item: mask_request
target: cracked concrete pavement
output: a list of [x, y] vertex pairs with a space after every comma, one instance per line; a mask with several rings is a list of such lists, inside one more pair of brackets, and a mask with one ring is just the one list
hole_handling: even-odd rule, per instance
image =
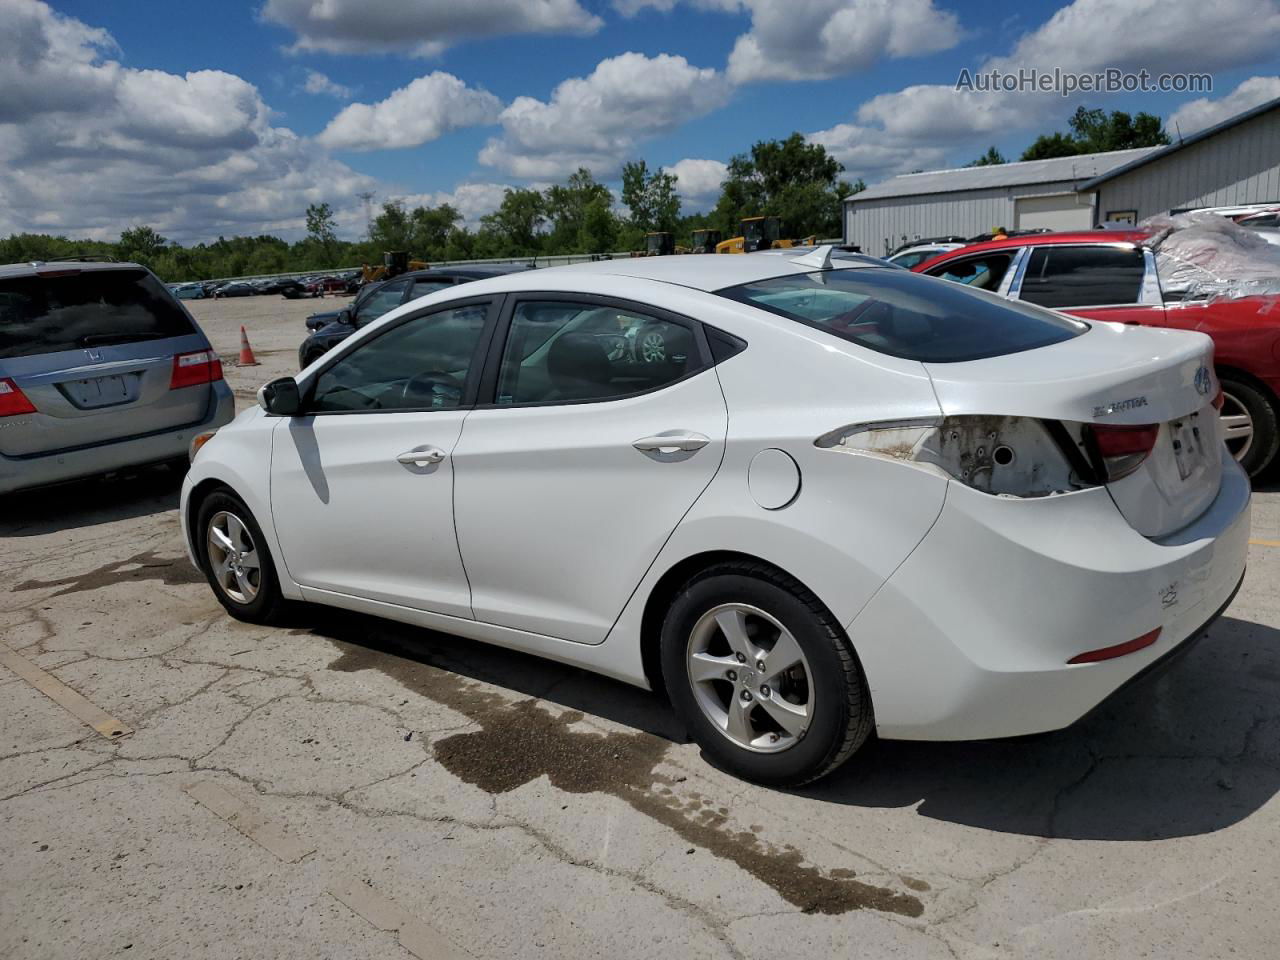
[[[1014, 741], [962, 744], [872, 743], [836, 776], [802, 791], [771, 791], [736, 781], [706, 764], [656, 697], [576, 670], [446, 636], [334, 611], [304, 611], [285, 628], [256, 628], [228, 619], [183, 554], [176, 519], [178, 477], [159, 470], [7, 497], [0, 509], [0, 642], [136, 731], [116, 742], [97, 733], [9, 670], [0, 673], [0, 957], [128, 957], [653, 956], [769, 958], [781, 952], [886, 957], [1268, 956], [1280, 935], [1273, 902], [1280, 887], [1280, 705], [1280, 546], [1254, 544], [1242, 593], [1205, 640], [1171, 668], [1127, 690], [1069, 731]], [[219, 351], [242, 406], [262, 380], [292, 370], [303, 316], [320, 303], [258, 298], [191, 304]], [[1261, 489], [1255, 498], [1255, 539], [1280, 544], [1280, 491]], [[232, 365], [243, 321], [263, 366], [241, 370]]]

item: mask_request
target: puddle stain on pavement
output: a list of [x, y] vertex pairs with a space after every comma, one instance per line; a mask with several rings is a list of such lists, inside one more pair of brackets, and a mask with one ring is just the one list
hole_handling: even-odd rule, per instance
[[[833, 914], [864, 908], [916, 918], [924, 912], [922, 902], [914, 896], [854, 879], [854, 871], [843, 868], [826, 873], [805, 863], [801, 852], [791, 847], [776, 848], [749, 830], [726, 830], [727, 816], [696, 798], [687, 804], [662, 784], [672, 782], [654, 769], [665, 755], [670, 743], [644, 731], [600, 733], [573, 728], [584, 714], [572, 710], [554, 715], [532, 698], [513, 702], [447, 670], [329, 637], [341, 653], [329, 668], [343, 673], [376, 669], [411, 690], [464, 715], [480, 727], [478, 731], [453, 734], [434, 744], [435, 758], [455, 776], [492, 794], [506, 793], [545, 775], [555, 787], [570, 793], [603, 793], [618, 797], [640, 813], [674, 830], [684, 841], [734, 863], [806, 913]], [[927, 884], [902, 878], [914, 890], [928, 889]]]
[[32, 579], [15, 585], [12, 591], [21, 591], [60, 587], [50, 598], [139, 581], [160, 581], [165, 585], [171, 586], [206, 582], [204, 575], [194, 567], [186, 557], [173, 558], [160, 556], [154, 551], [148, 550], [125, 559], [111, 562], [85, 573], [49, 580]]

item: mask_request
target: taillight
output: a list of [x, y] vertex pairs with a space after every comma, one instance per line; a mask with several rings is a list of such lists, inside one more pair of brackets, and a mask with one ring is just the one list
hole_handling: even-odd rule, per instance
[[173, 361], [170, 389], [174, 389], [203, 384], [223, 379], [223, 374], [220, 358], [211, 349], [175, 355]]
[[1087, 428], [1092, 437], [1094, 447], [1105, 471], [1105, 477], [1108, 482], [1115, 481], [1131, 474], [1138, 469], [1154, 449], [1159, 430], [1159, 424], [1130, 425], [1092, 424]]
[[36, 408], [12, 379], [0, 379], [0, 417], [5, 417], [36, 412]]

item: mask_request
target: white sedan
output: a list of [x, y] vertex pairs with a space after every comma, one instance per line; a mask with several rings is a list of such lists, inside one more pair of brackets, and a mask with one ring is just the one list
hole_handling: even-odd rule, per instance
[[[1243, 576], [1249, 531], [1250, 485], [1219, 439], [1211, 341], [1200, 334], [1082, 321], [871, 261], [833, 261], [822, 248], [800, 257], [646, 257], [512, 274], [437, 292], [389, 312], [294, 377], [270, 382], [251, 408], [197, 449], [183, 489], [181, 517], [191, 555], [232, 617], [270, 623], [290, 601], [332, 605], [510, 647], [666, 692], [693, 737], [715, 761], [754, 781], [794, 785], [826, 774], [854, 753], [874, 728], [884, 738], [951, 740], [1018, 735], [1068, 726], [1127, 681], [1188, 643], [1229, 603]], [[661, 330], [665, 350], [649, 356], [628, 348], [637, 330]]]

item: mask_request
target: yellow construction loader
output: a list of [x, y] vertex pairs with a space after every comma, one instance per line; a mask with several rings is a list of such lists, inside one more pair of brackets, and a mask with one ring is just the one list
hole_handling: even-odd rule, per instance
[[817, 237], [813, 236], [801, 239], [780, 238], [781, 226], [780, 218], [776, 216], [756, 216], [742, 219], [740, 223], [740, 235], [723, 241], [716, 245], [716, 253], [721, 254], [738, 254], [770, 249], [785, 248], [816, 244]]
[[406, 272], [429, 269], [430, 265], [427, 261], [416, 259], [410, 259], [407, 251], [388, 251], [383, 253], [383, 263], [375, 267], [368, 264], [363, 264], [361, 283], [365, 284], [387, 280]]
[[692, 231], [692, 253], [699, 254], [713, 254], [717, 252], [717, 248], [722, 236], [720, 230], [710, 229], [698, 229]]

